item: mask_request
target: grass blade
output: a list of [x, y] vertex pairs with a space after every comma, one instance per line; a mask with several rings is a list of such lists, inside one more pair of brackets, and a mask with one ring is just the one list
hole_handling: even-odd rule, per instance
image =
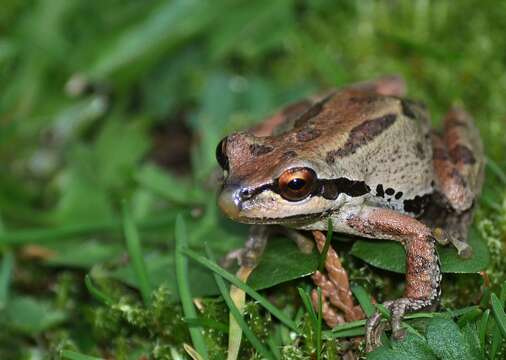
[[[242, 331], [246, 337], [258, 353], [265, 357], [265, 358], [274, 360], [275, 358], [271, 352], [266, 348], [254, 334], [248, 326], [241, 314], [239, 310], [235, 305], [230, 295], [226, 285], [222, 277], [219, 274], [215, 273], [213, 275], [220, 292], [226, 303], [231, 313], [236, 320]], [[214, 262], [214, 258], [212, 253], [210, 249], [206, 245], [206, 251], [209, 258]]]
[[87, 289], [94, 298], [108, 306], [112, 305], [114, 302], [110, 297], [96, 287], [94, 285], [89, 274], [87, 274], [86, 273], [84, 282]]
[[501, 332], [503, 337], [506, 337], [506, 315], [504, 311], [503, 305], [502, 303], [497, 296], [493, 293], [491, 296], [491, 299], [492, 311], [494, 315], [497, 325]]
[[126, 241], [127, 248], [138, 283], [145, 304], [149, 304], [152, 290], [142, 252], [138, 230], [134, 222], [127, 205], [124, 202], [123, 207], [123, 218], [124, 234]]
[[260, 305], [270, 312], [270, 313], [284, 324], [294, 331], [298, 333], [299, 331], [296, 325], [288, 316], [278, 309], [256, 291], [238, 279], [233, 275], [215, 263], [195, 252], [189, 249], [185, 249], [181, 251], [195, 261], [219, 275], [237, 287], [243, 290], [254, 299], [258, 301]]
[[320, 287], [319, 286], [317, 290], [318, 296], [318, 306], [317, 321], [315, 330], [316, 334], [316, 342], [317, 360], [321, 360], [322, 340], [322, 306], [323, 308], [322, 299], [322, 291]]
[[500, 329], [495, 325], [497, 324], [494, 320], [494, 324], [492, 332], [492, 340], [490, 350], [490, 356], [491, 360], [495, 359], [500, 346], [502, 342], [502, 335]]
[[12, 250], [5, 250], [4, 254], [0, 268], [0, 310], [4, 308], [8, 300], [11, 278], [14, 266], [14, 256]]
[[[189, 286], [190, 282], [188, 276], [188, 260], [182, 251], [187, 245], [187, 234], [186, 225], [182, 216], [183, 215], [178, 215], [176, 219], [175, 231], [176, 247], [175, 265], [176, 267], [176, 275], [178, 290], [185, 318], [198, 319], [196, 311], [192, 301], [192, 298]], [[189, 330], [194, 347], [199, 354], [206, 359], [208, 358], [207, 350], [203, 336], [201, 327], [190, 327]]]
[[487, 157], [486, 160], [486, 165], [491, 172], [499, 179], [504, 183], [502, 184], [506, 184], [506, 174], [500, 166], [493, 160]]
[[333, 227], [332, 222], [329, 218], [328, 223], [328, 229], [325, 243], [321, 253], [320, 256], [318, 268], [318, 269], [321, 273], [324, 269], [328, 251], [332, 240], [333, 232]]
[[374, 305], [372, 304], [370, 296], [362, 286], [356, 285], [357, 286], [352, 286], [352, 291], [367, 317], [369, 317], [373, 315], [375, 311]]
[[310, 297], [305, 290], [299, 287], [298, 290], [299, 294], [307, 312], [308, 312], [313, 325], [317, 324], [317, 316], [313, 307], [312, 304]]
[[490, 313], [490, 309], [486, 309], [481, 318], [478, 325], [478, 329], [479, 339], [483, 354], [485, 355], [486, 342], [486, 338], [488, 327], [489, 317]]
[[101, 358], [94, 357], [92, 356], [86, 355], [76, 352], [67, 350], [63, 350], [61, 354], [62, 356], [62, 358], [70, 360], [104, 360]]

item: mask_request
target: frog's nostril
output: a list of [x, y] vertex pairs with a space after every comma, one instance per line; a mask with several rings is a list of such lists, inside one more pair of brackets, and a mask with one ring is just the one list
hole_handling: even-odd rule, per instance
[[239, 191], [239, 195], [241, 200], [247, 200], [251, 198], [253, 193], [250, 189], [243, 189]]

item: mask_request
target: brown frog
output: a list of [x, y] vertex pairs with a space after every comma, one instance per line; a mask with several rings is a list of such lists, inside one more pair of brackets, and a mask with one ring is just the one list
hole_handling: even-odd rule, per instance
[[[271, 224], [283, 225], [301, 245], [304, 240], [293, 230], [326, 230], [330, 219], [335, 231], [369, 238], [399, 241], [406, 250], [406, 287], [403, 298], [385, 302], [392, 315], [391, 322], [394, 338], [402, 337], [401, 319], [406, 312], [416, 311], [433, 306], [439, 300], [441, 275], [435, 242], [452, 243], [462, 256], [471, 256], [471, 249], [465, 241], [483, 179], [484, 158], [480, 136], [469, 114], [459, 108], [453, 108], [445, 117], [442, 132], [432, 131], [428, 112], [422, 104], [404, 99], [405, 87], [402, 78], [391, 76], [368, 82], [355, 84], [309, 100], [304, 100], [289, 106], [252, 130], [231, 134], [221, 141], [217, 149], [217, 158], [224, 172], [224, 183], [219, 195], [219, 205], [225, 214], [239, 222], [254, 224], [250, 238], [239, 255], [242, 265], [253, 269], [264, 248]], [[366, 340], [369, 350], [378, 345], [380, 316], [377, 312], [367, 321]]]

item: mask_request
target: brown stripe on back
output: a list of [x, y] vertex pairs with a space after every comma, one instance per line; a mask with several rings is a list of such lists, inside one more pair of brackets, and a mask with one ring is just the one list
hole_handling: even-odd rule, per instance
[[326, 161], [331, 164], [335, 162], [335, 157], [343, 157], [355, 153], [357, 149], [373, 140], [392, 125], [396, 120], [396, 114], [388, 114], [377, 118], [365, 121], [351, 130], [348, 138], [345, 144], [340, 149], [329, 151], [326, 157]]

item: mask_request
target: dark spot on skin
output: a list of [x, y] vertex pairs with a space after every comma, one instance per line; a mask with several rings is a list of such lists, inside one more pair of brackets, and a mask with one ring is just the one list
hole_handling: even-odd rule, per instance
[[409, 100], [404, 99], [402, 100], [401, 101], [402, 113], [407, 117], [411, 118], [412, 119], [416, 119], [416, 114], [414, 110], [412, 109], [417, 105], [413, 102]]
[[400, 199], [402, 197], [403, 193], [401, 192], [399, 192], [395, 194], [395, 199]]
[[320, 180], [322, 187], [321, 193], [324, 198], [333, 200], [337, 198], [340, 193], [343, 193], [347, 195], [352, 197], [356, 197], [364, 195], [370, 192], [370, 187], [366, 183], [362, 181], [358, 181], [350, 180], [346, 178], [340, 178], [333, 180]]
[[331, 151], [327, 152], [325, 160], [327, 164], [331, 165], [334, 164], [335, 160], [334, 151]]
[[429, 194], [425, 194], [427, 195], [420, 196], [416, 196], [412, 199], [404, 200], [403, 204], [404, 206], [404, 210], [407, 212], [417, 215], [421, 214], [430, 201], [431, 195]]
[[342, 148], [327, 152], [326, 159], [327, 163], [332, 164], [335, 162], [335, 157], [343, 157], [355, 153], [357, 149], [371, 141], [387, 129], [395, 122], [397, 118], [395, 114], [386, 114], [388, 115], [365, 121], [351, 130], [348, 139]]
[[273, 151], [273, 147], [271, 146], [259, 144], [250, 144], [249, 147], [250, 152], [253, 156], [257, 156], [264, 155]]
[[308, 120], [313, 118], [320, 114], [321, 112], [324, 108], [324, 106], [328, 101], [335, 94], [333, 93], [328, 96], [320, 101], [314, 104], [301, 114], [300, 115], [295, 121], [294, 126], [297, 127], [301, 126], [307, 122]]
[[378, 184], [376, 188], [376, 196], [380, 197], [384, 197], [384, 190], [382, 184]]
[[454, 147], [450, 150], [449, 154], [451, 158], [454, 163], [461, 163], [469, 165], [472, 165], [476, 163], [476, 160], [472, 151], [468, 147], [459, 144]]
[[422, 160], [425, 159], [425, 154], [423, 146], [421, 142], [417, 142], [415, 145], [415, 155], [418, 159]]
[[311, 127], [304, 127], [296, 133], [296, 137], [297, 141], [302, 142], [306, 142], [311, 141], [317, 138], [321, 135], [320, 131]]
[[393, 188], [387, 188], [385, 191], [386, 194], [391, 196], [394, 195], [395, 191]]
[[447, 152], [445, 149], [437, 147], [433, 149], [433, 160], [436, 160], [445, 161], [449, 160], [449, 156]]
[[450, 176], [457, 185], [461, 187], [467, 187], [467, 183], [463, 176], [462, 175], [457, 169], [453, 169], [450, 174]]
[[287, 151], [283, 153], [283, 157], [286, 159], [293, 158], [297, 157], [298, 154], [295, 151], [291, 150], [289, 151]]

